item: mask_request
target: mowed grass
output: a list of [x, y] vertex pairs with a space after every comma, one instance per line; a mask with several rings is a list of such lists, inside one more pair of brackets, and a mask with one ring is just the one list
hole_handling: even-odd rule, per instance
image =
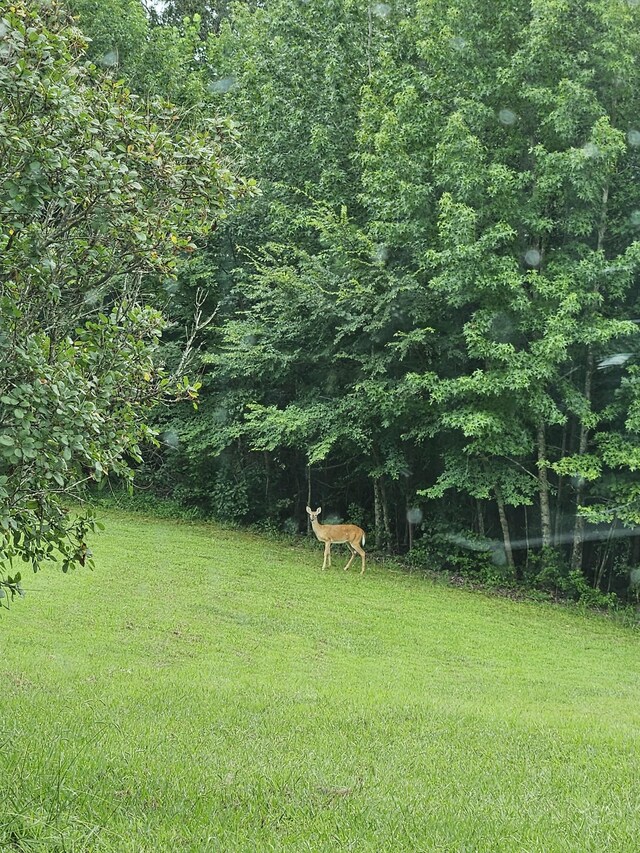
[[96, 570], [63, 575], [54, 569], [27, 578], [28, 596], [0, 619], [0, 849], [31, 851], [477, 851], [630, 851], [640, 850], [640, 639], [636, 633], [602, 619], [544, 605], [514, 602], [450, 588], [373, 565], [365, 576], [341, 571], [347, 554], [335, 547], [333, 570], [321, 572], [322, 552], [270, 542], [252, 534], [104, 512], [107, 530], [95, 539]]

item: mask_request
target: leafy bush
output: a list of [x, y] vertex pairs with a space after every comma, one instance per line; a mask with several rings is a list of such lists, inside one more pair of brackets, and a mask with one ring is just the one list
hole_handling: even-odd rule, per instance
[[502, 552], [493, 543], [483, 539], [475, 534], [467, 532], [453, 533], [444, 524], [422, 531], [422, 536], [414, 541], [412, 550], [404, 556], [403, 562], [413, 568], [435, 571], [448, 571], [457, 573], [466, 577], [474, 577], [482, 582], [504, 584], [507, 579], [507, 574], [503, 565]]

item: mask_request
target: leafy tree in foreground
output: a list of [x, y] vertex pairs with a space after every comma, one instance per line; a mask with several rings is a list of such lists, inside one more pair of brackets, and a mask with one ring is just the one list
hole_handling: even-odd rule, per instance
[[17, 559], [37, 567], [59, 553], [64, 571], [90, 558], [85, 536], [94, 523], [91, 512], [69, 516], [64, 502], [79, 493], [82, 484], [112, 471], [128, 478], [130, 461], [140, 458], [140, 442], [152, 437], [145, 416], [162, 394], [194, 393], [187, 380], [167, 377], [152, 358], [165, 321], [159, 312], [145, 304], [144, 283], [173, 276], [178, 255], [195, 249], [192, 240], [223, 216], [227, 201], [248, 189], [223, 162], [216, 123], [196, 133], [181, 128], [181, 114], [169, 104], [154, 101], [142, 108], [121, 84], [101, 79], [93, 66], [82, 64], [85, 40], [58, 4], [51, 2], [0, 5], [0, 102], [0, 425], [0, 595], [19, 592], [20, 574], [12, 567]]

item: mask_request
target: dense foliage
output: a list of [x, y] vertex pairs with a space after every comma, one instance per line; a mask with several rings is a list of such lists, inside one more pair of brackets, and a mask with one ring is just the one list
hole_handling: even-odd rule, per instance
[[90, 558], [85, 537], [94, 524], [92, 513], [69, 514], [67, 504], [85, 484], [111, 473], [129, 479], [132, 462], [141, 459], [141, 443], [154, 437], [147, 420], [152, 407], [163, 395], [192, 397], [196, 390], [184, 376], [172, 376], [162, 369], [156, 351], [165, 320], [148, 300], [156, 283], [174, 278], [178, 255], [192, 250], [194, 237], [206, 234], [223, 213], [227, 200], [246, 189], [223, 162], [219, 138], [225, 129], [216, 123], [190, 130], [177, 108], [159, 100], [141, 105], [120, 82], [101, 78], [94, 66], [83, 64], [85, 38], [57, 3], [0, 4], [0, 246], [0, 569], [0, 597], [20, 592], [20, 573], [11, 568], [17, 559], [37, 567], [59, 553], [64, 571]]
[[[295, 531], [303, 525], [308, 500], [370, 529], [378, 549], [409, 551], [415, 563], [481, 570], [486, 577], [523, 580], [589, 598], [637, 589], [639, 501], [638, 281], [640, 210], [640, 6], [626, 0], [491, 0], [426, 0], [365, 4], [342, 0], [199, 3], [175, 0], [149, 16], [136, 0], [104, 0], [99, 16], [92, 0], [72, 0], [81, 25], [93, 39], [92, 55], [142, 94], [166, 93], [188, 107], [195, 125], [221, 111], [241, 129], [245, 169], [263, 190], [209, 236], [201, 253], [180, 267], [169, 311], [182, 328], [196, 307], [214, 319], [189, 333], [200, 346], [201, 404], [197, 412], [187, 405], [156, 413], [165, 451], [146, 457], [145, 479], [155, 490], [218, 518], [263, 523]], [[180, 343], [175, 331], [164, 338], [169, 359]]]

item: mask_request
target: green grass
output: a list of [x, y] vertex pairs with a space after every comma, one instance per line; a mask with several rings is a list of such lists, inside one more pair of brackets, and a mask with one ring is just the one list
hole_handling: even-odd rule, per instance
[[334, 569], [323, 574], [321, 544], [313, 552], [202, 524], [180, 524], [106, 512], [107, 530], [94, 541], [98, 568], [65, 576], [53, 568], [25, 580], [29, 595], [0, 618], [0, 849], [30, 851], [375, 851], [577, 851], [637, 851], [640, 846], [640, 639], [637, 633], [600, 618], [545, 605], [516, 602], [450, 588], [372, 565], [366, 576], [341, 572], [347, 555], [334, 548]]

